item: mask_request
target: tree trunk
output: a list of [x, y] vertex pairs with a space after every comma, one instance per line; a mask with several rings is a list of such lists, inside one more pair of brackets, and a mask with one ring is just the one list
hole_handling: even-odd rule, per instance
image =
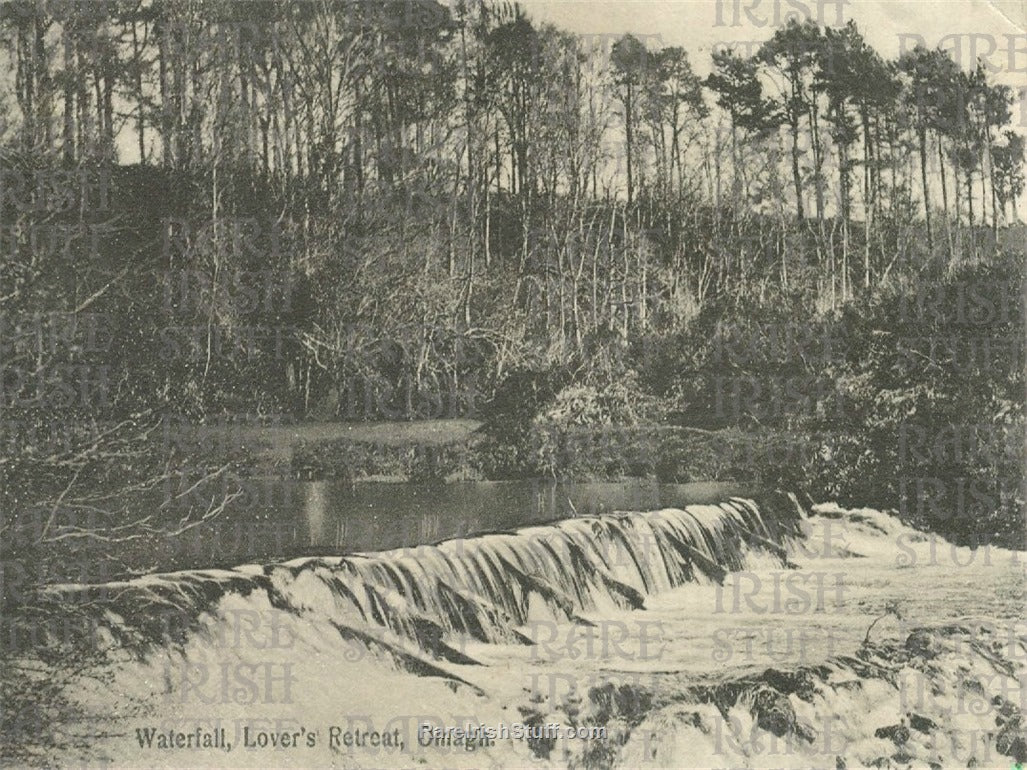
[[798, 121], [794, 119], [790, 123], [792, 141], [791, 156], [791, 162], [793, 181], [796, 198], [796, 209], [797, 219], [801, 224], [805, 218], [802, 184], [799, 162], [799, 132]]
[[873, 148], [869, 116], [865, 109], [862, 113], [862, 118], [864, 141], [864, 189], [863, 193], [864, 223], [864, 288], [869, 289], [870, 285], [870, 261], [871, 223], [874, 217], [876, 197], [873, 184]]
[[965, 175], [965, 180], [968, 208], [969, 221], [968, 222], [971, 233], [975, 224], [975, 215], [973, 197], [973, 173], [972, 169], [968, 168]]
[[814, 96], [810, 103], [809, 117], [811, 129], [812, 146], [814, 157], [814, 175], [817, 215], [818, 222], [822, 228], [824, 216], [825, 199], [823, 183], [823, 148], [820, 138], [818, 112]]
[[632, 161], [633, 153], [633, 119], [632, 90], [630, 84], [626, 87], [625, 106], [626, 154], [627, 190], [627, 205], [630, 206], [633, 200], [633, 165]]
[[931, 208], [928, 181], [927, 158], [927, 133], [925, 128], [921, 128], [918, 132], [922, 188], [926, 228], [927, 233], [928, 253], [933, 253], [933, 236], [931, 214]]
[[[75, 72], [74, 65], [74, 43], [70, 29], [71, 21], [71, 14], [69, 13], [62, 26], [62, 35], [65, 77], [64, 87], [63, 144], [63, 153], [65, 161], [69, 164], [75, 163], [75, 87], [72, 73]], [[80, 76], [76, 72], [75, 77]]]
[[[987, 133], [987, 155], [989, 174], [992, 209], [992, 231], [994, 236], [997, 236], [998, 218], [998, 205], [995, 174], [994, 159], [992, 153], [992, 142], [990, 126]], [[982, 189], [983, 187], [983, 173], [982, 175]]]
[[171, 122], [170, 109], [171, 105], [170, 90], [170, 81], [168, 67], [168, 21], [167, 16], [163, 16], [156, 21], [155, 32], [158, 43], [158, 55], [159, 87], [161, 107], [160, 134], [161, 134], [162, 164], [166, 167], [172, 166], [174, 162], [174, 153], [171, 132]]

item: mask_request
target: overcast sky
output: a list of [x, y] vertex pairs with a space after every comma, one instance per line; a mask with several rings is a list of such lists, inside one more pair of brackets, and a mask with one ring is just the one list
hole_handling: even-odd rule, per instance
[[570, 0], [519, 0], [532, 17], [579, 34], [619, 35], [628, 32], [648, 37], [651, 45], [680, 45], [689, 50], [694, 67], [703, 74], [708, 71], [709, 53], [716, 44], [766, 40], [791, 14], [806, 15], [832, 27], [853, 18], [871, 44], [888, 58], [915, 44], [918, 34], [931, 49], [940, 45], [952, 51], [961, 46], [956, 57], [967, 68], [979, 56], [987, 56], [998, 80], [1016, 88], [1027, 88], [1027, 0]]
[[[760, 43], [772, 35], [775, 28], [787, 22], [790, 14], [815, 19], [823, 25], [840, 26], [850, 19], [855, 20], [868, 43], [889, 59], [921, 41], [929, 48], [944, 47], [967, 70], [982, 56], [990, 68], [994, 81], [1011, 86], [1016, 96], [1011, 115], [1014, 128], [1027, 134], [1027, 0], [518, 0], [532, 18], [578, 34], [604, 36], [606, 47], [622, 34], [631, 32], [652, 47], [679, 45], [688, 51], [693, 68], [702, 76], [710, 71], [710, 51], [729, 43], [754, 53]], [[1020, 218], [1027, 218], [1027, 195], [1019, 200]]]

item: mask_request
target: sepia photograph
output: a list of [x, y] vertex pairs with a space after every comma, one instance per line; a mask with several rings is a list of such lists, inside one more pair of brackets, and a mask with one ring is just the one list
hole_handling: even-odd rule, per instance
[[0, 767], [106, 770], [229, 768], [380, 770], [1022, 769], [1027, 763], [1027, 194], [1027, 3], [1023, 0], [0, 0]]

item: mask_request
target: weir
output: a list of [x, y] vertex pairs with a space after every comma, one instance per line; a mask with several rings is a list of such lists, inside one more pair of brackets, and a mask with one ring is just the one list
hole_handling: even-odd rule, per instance
[[[558, 756], [579, 767], [600, 747], [606, 767], [701, 767], [716, 755], [735, 766], [762, 766], [788, 755], [801, 767], [880, 766], [898, 753], [943, 766], [954, 766], [962, 730], [977, 731], [980, 747], [958, 751], [981, 760], [1027, 755], [1015, 696], [1022, 688], [1027, 636], [1022, 633], [1022, 557], [1006, 551], [966, 572], [924, 563], [932, 544], [887, 513], [820, 504], [807, 513], [792, 495], [766, 494], [641, 513], [603, 514], [405, 548], [215, 570], [154, 574], [118, 583], [53, 587], [43, 595], [49, 617], [90, 618], [94, 630], [77, 641], [109, 657], [92, 663], [98, 678], [77, 683], [76, 698], [100, 685], [146, 708], [138, 714], [96, 717], [108, 736], [103, 747], [124, 766], [146, 766], [161, 740], [195, 744], [227, 742], [246, 749], [247, 738], [276, 720], [321, 733], [313, 747], [291, 737], [307, 766], [322, 766], [338, 752], [365, 751], [356, 735], [392, 736], [393, 751], [374, 766], [393, 766], [408, 754], [427, 766], [450, 767], [458, 746], [418, 742], [420, 725], [557, 724], [605, 732], [600, 739], [553, 738], [501, 739], [487, 747], [497, 766], [523, 767]], [[844, 572], [846, 595], [822, 606], [798, 593], [778, 595], [776, 579], [788, 572], [786, 586], [805, 585]], [[921, 569], [905, 569], [897, 539], [907, 534]], [[212, 721], [197, 725], [191, 705], [200, 705]], [[183, 766], [196, 766], [202, 751], [183, 755]], [[886, 612], [901, 597], [901, 620]], [[832, 545], [839, 526], [845, 531], [843, 548]], [[805, 634], [798, 649], [790, 640], [796, 628]], [[787, 643], [760, 645], [771, 634]], [[727, 590], [744, 580], [740, 596]], [[430, 702], [429, 714], [410, 711]], [[62, 653], [60, 661], [84, 659]]]
[[[413, 643], [418, 651], [456, 663], [475, 662], [449, 645], [455, 640], [468, 638], [487, 643], [531, 643], [519, 629], [539, 616], [589, 625], [589, 613], [644, 608], [646, 598], [691, 581], [720, 582], [728, 572], [742, 568], [749, 551], [763, 551], [784, 561], [784, 544], [801, 535], [799, 525], [804, 514], [795, 496], [769, 492], [758, 499], [731, 498], [718, 504], [694, 505], [645, 513], [617, 513], [568, 519], [554, 523], [382, 552], [298, 559], [279, 564], [151, 575], [119, 583], [55, 586], [44, 593], [43, 601], [67, 607], [70, 602], [129, 650], [180, 640], [218, 612], [218, 605], [231, 594], [260, 606], [270, 606], [315, 625], [333, 626], [346, 638], [368, 646], [389, 646], [388, 641]], [[401, 667], [411, 668], [404, 653]]]

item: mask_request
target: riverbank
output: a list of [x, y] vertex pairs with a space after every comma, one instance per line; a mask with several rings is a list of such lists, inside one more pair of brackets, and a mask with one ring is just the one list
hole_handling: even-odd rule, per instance
[[[523, 445], [515, 447], [490, 433], [488, 424], [476, 419], [442, 419], [438, 420], [352, 423], [324, 422], [238, 421], [173, 425], [164, 437], [185, 452], [204, 459], [209, 467], [229, 460], [249, 476], [303, 480], [376, 481], [460, 481], [554, 479], [582, 482], [652, 479], [665, 483], [690, 483], [716, 481], [777, 485], [797, 489], [818, 437], [795, 431], [726, 428], [715, 430], [669, 425], [585, 425], [557, 432], [545, 426], [527, 426]], [[495, 457], [513, 448], [537, 458], [517, 469], [500, 469]]]
[[182, 449], [226, 458], [234, 456], [254, 475], [264, 476], [309, 478], [314, 475], [320, 478], [346, 478], [353, 475], [342, 462], [334, 466], [324, 453], [331, 447], [346, 446], [377, 447], [382, 456], [378, 466], [370, 469], [368, 476], [390, 476], [385, 455], [415, 448], [431, 450], [467, 443], [481, 426], [481, 421], [469, 419], [445, 419], [414, 421], [364, 422], [289, 422], [278, 418], [236, 419], [198, 425], [172, 422], [164, 440], [178, 444]]

